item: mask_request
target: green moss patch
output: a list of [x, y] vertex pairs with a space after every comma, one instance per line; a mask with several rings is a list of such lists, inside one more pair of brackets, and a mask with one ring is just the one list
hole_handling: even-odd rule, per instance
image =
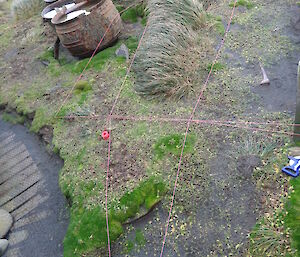
[[[212, 71], [219, 71], [225, 68], [226, 66], [224, 64], [217, 62], [216, 62], [213, 67]], [[207, 68], [207, 71], [210, 71], [212, 67], [212, 64], [209, 64]]]
[[126, 193], [120, 200], [120, 203], [114, 207], [112, 213], [112, 217], [123, 223], [130, 218], [133, 218], [139, 211], [141, 206], [145, 206], [147, 210], [150, 210], [161, 198], [166, 192], [166, 188], [163, 182], [157, 181], [153, 178], [151, 178], [144, 182], [138, 187], [131, 192]]
[[298, 177], [299, 178], [291, 179], [291, 184], [293, 187], [293, 191], [290, 196], [290, 198], [286, 205], [286, 209], [288, 213], [285, 219], [287, 226], [291, 229], [291, 233], [293, 241], [293, 245], [296, 250], [297, 248], [298, 254], [299, 257], [300, 255], [300, 178]]
[[22, 116], [17, 114], [13, 114], [5, 112], [5, 113], [2, 114], [2, 119], [7, 122], [14, 124], [24, 124], [25, 120], [24, 116]]
[[[71, 219], [66, 236], [64, 240], [64, 257], [82, 256], [83, 253], [88, 252], [96, 248], [103, 247], [107, 244], [107, 240], [106, 223], [105, 213], [99, 207], [91, 210], [80, 210], [71, 214]], [[122, 225], [118, 222], [114, 220], [109, 221], [110, 239], [113, 241], [120, 236], [123, 231]]]
[[124, 22], [129, 22], [134, 23], [138, 22], [138, 18], [144, 18], [148, 15], [147, 14], [145, 7], [145, 4], [140, 4], [138, 5], [130, 8], [123, 13], [122, 13], [121, 17]]
[[34, 118], [32, 122], [32, 124], [30, 130], [33, 132], [37, 133], [43, 126], [48, 125], [52, 123], [52, 113], [50, 113], [49, 109], [48, 109], [45, 107], [40, 107], [40, 108], [36, 110]]
[[[238, 0], [236, 4], [236, 7], [241, 6], [243, 6], [247, 8], [248, 9], [250, 9], [254, 7], [255, 6], [251, 1], [243, 0]], [[234, 5], [234, 2], [232, 2], [228, 5], [231, 7], [235, 6]]]
[[[98, 207], [91, 210], [87, 210], [80, 207], [80, 205], [75, 210], [74, 207], [71, 216], [71, 221], [64, 242], [64, 256], [67, 257], [81, 256], [83, 254], [107, 245], [107, 237], [105, 212]], [[127, 221], [128, 219], [136, 216], [140, 210], [141, 206], [146, 205], [146, 202], [152, 203], [152, 205], [148, 204], [147, 209], [151, 209], [156, 202], [166, 193], [166, 188], [163, 183], [154, 178], [151, 178], [142, 183], [135, 189], [131, 192], [126, 193], [117, 204], [114, 204], [109, 212], [109, 224], [110, 240], [113, 241], [117, 239], [123, 232], [123, 228], [121, 224]], [[144, 236], [141, 232], [137, 232], [136, 239], [138, 244], [142, 246], [145, 242]], [[63, 192], [70, 196], [68, 192], [71, 189], [62, 185]], [[79, 163], [80, 161], [80, 156], [85, 152], [84, 148], [78, 155]], [[94, 183], [87, 186], [91, 191], [94, 187]], [[84, 184], [83, 188], [88, 188]]]
[[92, 89], [92, 87], [89, 83], [89, 82], [85, 80], [80, 80], [82, 81], [78, 81], [75, 86], [74, 92], [75, 94], [79, 94], [83, 92], [86, 92]]
[[[182, 148], [185, 136], [184, 134], [172, 134], [174, 135], [170, 135], [160, 138], [158, 141], [154, 146], [154, 151], [158, 159], [161, 159], [168, 154], [173, 154], [177, 156], [179, 156], [181, 153]], [[185, 145], [184, 152], [185, 153], [190, 153], [194, 151], [194, 147], [196, 139], [195, 135], [189, 134], [188, 134]]]
[[[92, 68], [97, 71], [101, 71], [104, 67], [107, 62], [115, 60], [116, 62], [120, 64], [125, 62], [125, 58], [122, 58], [116, 57], [115, 53], [122, 43], [123, 43], [130, 49], [128, 50], [134, 51], [137, 47], [138, 41], [136, 37], [130, 37], [125, 41], [121, 41], [119, 42], [114, 46], [103, 50], [94, 56], [92, 60], [89, 64], [87, 68], [88, 69]], [[73, 73], [80, 74], [83, 70], [89, 61], [89, 57], [84, 59], [76, 62], [69, 63], [65, 65], [66, 68]]]
[[[62, 57], [59, 61], [54, 58], [53, 50], [47, 50], [38, 57], [39, 60], [43, 62], [47, 65], [47, 69], [51, 75], [57, 77], [63, 74], [70, 72], [76, 74], [80, 74], [86, 66], [90, 58], [86, 58], [78, 61], [74, 61], [67, 63]], [[111, 47], [105, 49], [101, 51], [94, 56], [92, 60], [87, 67], [87, 69], [93, 69], [97, 71], [101, 71], [109, 61], [114, 61], [116, 65], [119, 65], [125, 63], [126, 59], [121, 57], [117, 57], [115, 54], [116, 51], [121, 45], [123, 43], [127, 46], [130, 52], [132, 52], [136, 50], [138, 43], [138, 39], [132, 36], [125, 40], [119, 41], [118, 43]]]

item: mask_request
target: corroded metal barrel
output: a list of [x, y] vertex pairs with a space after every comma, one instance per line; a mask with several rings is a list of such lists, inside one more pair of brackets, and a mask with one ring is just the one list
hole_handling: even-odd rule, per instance
[[[56, 31], [59, 38], [64, 47], [68, 49], [71, 53], [73, 55], [81, 58], [90, 56], [97, 47], [104, 34], [105, 36], [98, 50], [99, 51], [111, 45], [117, 40], [122, 28], [122, 24], [120, 16], [116, 8], [111, 0], [100, 0], [96, 1], [88, 1], [86, 5], [80, 6], [80, 10], [85, 10], [87, 13], [82, 13], [77, 16], [73, 13], [72, 17], [67, 18], [67, 16], [63, 17], [59, 15], [55, 16], [51, 21], [55, 26]], [[105, 33], [110, 25], [110, 27], [106, 34], [105, 35]]]

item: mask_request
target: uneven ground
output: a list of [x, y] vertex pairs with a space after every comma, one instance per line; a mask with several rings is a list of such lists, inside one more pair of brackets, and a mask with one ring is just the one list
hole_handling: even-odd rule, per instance
[[[70, 121], [53, 119], [53, 116], [68, 93], [82, 66], [79, 61], [65, 59], [59, 63], [49, 57], [47, 50], [54, 40], [46, 36], [52, 35], [46, 24], [42, 25], [39, 17], [34, 17], [25, 23], [13, 23], [7, 11], [8, 3], [1, 2], [1, 25], [1, 85], [0, 98], [7, 111], [15, 110], [33, 120], [30, 130], [40, 133], [64, 159], [65, 164], [60, 174], [60, 184], [64, 193], [72, 200], [71, 219], [78, 221], [78, 213], [88, 212], [100, 205], [102, 210], [104, 204], [105, 166], [107, 155], [107, 143], [98, 139], [105, 125], [105, 118], [111, 107], [121, 83], [128, 63], [110, 56], [103, 55], [104, 60], [87, 71], [83, 78], [93, 89], [72, 94], [61, 113], [82, 116], [94, 114], [103, 115], [103, 119], [92, 120], [81, 118]], [[259, 218], [270, 211], [269, 205], [280, 203], [280, 195], [287, 191], [288, 179], [278, 172], [286, 160], [279, 148], [291, 143], [287, 137], [238, 129], [199, 124], [192, 124], [190, 132], [196, 139], [191, 152], [185, 153], [165, 250], [165, 256], [248, 256], [249, 233]], [[194, 118], [245, 121], [275, 121], [283, 123], [292, 122], [296, 99], [296, 73], [299, 56], [299, 8], [294, 1], [267, 1], [255, 0], [253, 8], [238, 7], [221, 59], [222, 68], [214, 72], [212, 79], [196, 113]], [[186, 124], [153, 122], [113, 121], [112, 126], [112, 146], [109, 185], [109, 198], [111, 202], [119, 200], [125, 192], [133, 190], [142, 181], [153, 176], [158, 177], [164, 182], [169, 190], [159, 205], [147, 216], [125, 227], [125, 232], [112, 245], [113, 256], [159, 256], [178, 160], [176, 152], [170, 153], [161, 145], [163, 155], [159, 155], [153, 146], [167, 136], [184, 133]], [[188, 118], [203, 83], [199, 81], [194, 93], [179, 101], [169, 100], [163, 102], [149, 101], [137, 96], [133, 90], [134, 78], [133, 72], [126, 84], [114, 112], [121, 115]], [[230, 1], [220, 1], [208, 10], [212, 15], [220, 15], [225, 25], [231, 13]], [[264, 65], [272, 84], [264, 87], [258, 86], [262, 78], [258, 61]], [[218, 47], [220, 38], [213, 27], [210, 32], [214, 47]], [[107, 250], [97, 249], [86, 256], [100, 255]], [[53, 142], [49, 133], [53, 130]], [[280, 161], [274, 161], [280, 153]], [[44, 65], [41, 60], [48, 62], [48, 66]]]
[[63, 248], [62, 241], [65, 235], [69, 221], [69, 215], [64, 196], [62, 194], [58, 185], [58, 172], [62, 166], [61, 160], [56, 156], [52, 156], [45, 150], [38, 137], [29, 132], [20, 125], [11, 125], [2, 121], [0, 123], [0, 162], [1, 166], [0, 179], [1, 188], [0, 193], [0, 206], [11, 213], [14, 219], [14, 223], [8, 238], [10, 246], [5, 256], [9, 257], [42, 256], [63, 256]]

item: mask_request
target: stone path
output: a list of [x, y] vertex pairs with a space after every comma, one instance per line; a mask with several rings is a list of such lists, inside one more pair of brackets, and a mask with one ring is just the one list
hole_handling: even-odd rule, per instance
[[28, 133], [24, 127], [20, 126], [13, 126], [0, 121], [0, 207], [10, 212], [14, 219], [13, 227], [7, 237], [9, 241], [9, 247], [4, 257], [32, 257], [63, 256], [63, 248], [62, 243], [68, 224], [68, 213], [66, 202], [60, 191], [58, 184], [58, 172], [62, 165], [62, 163], [58, 158], [51, 156], [42, 148], [37, 137]]

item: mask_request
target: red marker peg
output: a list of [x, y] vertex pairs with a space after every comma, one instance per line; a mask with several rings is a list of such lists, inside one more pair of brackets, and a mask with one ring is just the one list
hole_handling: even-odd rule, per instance
[[104, 140], [108, 140], [110, 135], [108, 131], [104, 130], [102, 133], [102, 137]]

